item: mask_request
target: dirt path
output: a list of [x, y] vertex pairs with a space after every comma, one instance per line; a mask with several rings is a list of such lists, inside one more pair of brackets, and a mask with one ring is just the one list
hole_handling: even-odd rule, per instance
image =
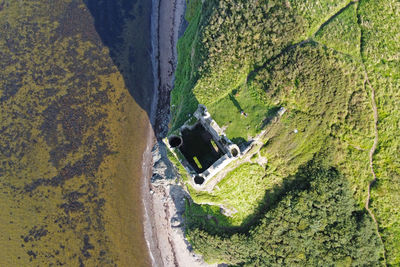
[[348, 8], [354, 4], [358, 4], [359, 0], [355, 0], [351, 1], [345, 6], [341, 8], [332, 15], [324, 22], [319, 26], [315, 32], [305, 39], [296, 43], [290, 45], [282, 49], [277, 55], [273, 56], [264, 63], [263, 65], [256, 68], [248, 74], [247, 79], [248, 80], [250, 79], [249, 78], [253, 76], [261, 70], [265, 68], [269, 64], [273, 61], [280, 57], [284, 54], [297, 47], [309, 43], [314, 42], [318, 43], [314, 40], [314, 38], [319, 31], [335, 18], [342, 13]]
[[368, 85], [371, 89], [371, 104], [373, 112], [374, 122], [374, 135], [375, 135], [373, 144], [369, 152], [369, 163], [371, 171], [373, 178], [369, 183], [367, 189], [367, 196], [365, 204], [365, 208], [374, 222], [376, 229], [377, 234], [382, 244], [383, 248], [383, 252], [384, 262], [385, 266], [387, 266], [385, 246], [383, 240], [379, 231], [379, 226], [374, 214], [370, 208], [369, 205], [371, 197], [371, 187], [377, 182], [377, 177], [374, 170], [373, 157], [377, 147], [379, 139], [378, 128], [378, 113], [376, 105], [375, 96], [375, 91], [374, 87], [370, 84], [367, 72], [364, 65], [365, 77], [364, 86], [366, 90]]
[[374, 214], [370, 208], [371, 190], [372, 186], [376, 183], [377, 179], [376, 174], [374, 170], [374, 164], [373, 159], [378, 143], [379, 139], [378, 126], [379, 121], [378, 118], [378, 113], [375, 98], [375, 88], [371, 85], [365, 65], [362, 53], [363, 48], [363, 44], [362, 40], [363, 36], [363, 31], [361, 25], [361, 19], [358, 12], [359, 11], [359, 7], [361, 0], [357, 4], [357, 22], [360, 29], [360, 55], [361, 61], [363, 68], [365, 77], [364, 82], [364, 88], [367, 92], [367, 84], [370, 88], [371, 94], [371, 106], [373, 111], [374, 123], [374, 141], [372, 146], [369, 152], [369, 163], [371, 172], [373, 179], [369, 183], [367, 187], [367, 197], [365, 203], [365, 208], [374, 222], [377, 234], [383, 247], [383, 253], [384, 265], [387, 266], [386, 254], [385, 245], [383, 241], [382, 237], [379, 231], [379, 225], [376, 219]]
[[[316, 31], [311, 36], [304, 40], [289, 46], [285, 48], [277, 55], [273, 57], [269, 60], [262, 66], [252, 71], [248, 78], [255, 73], [266, 66], [270, 62], [279, 57], [283, 54], [296, 47], [311, 42], [315, 42], [313, 39], [318, 32], [341, 13], [351, 6], [355, 4], [357, 5], [357, 17], [358, 25], [360, 29], [361, 33], [360, 40], [360, 55], [361, 61], [364, 71], [365, 78], [364, 83], [364, 89], [368, 91], [367, 84], [370, 88], [371, 98], [371, 104], [373, 112], [374, 122], [374, 141], [372, 146], [369, 152], [369, 163], [371, 172], [373, 179], [369, 183], [367, 187], [367, 197], [365, 203], [365, 208], [369, 214], [375, 224], [376, 232], [382, 244], [383, 248], [383, 253], [384, 263], [387, 267], [385, 246], [384, 245], [382, 237], [379, 231], [379, 226], [374, 214], [370, 208], [369, 204], [371, 197], [371, 190], [372, 186], [376, 183], [377, 179], [376, 172], [375, 174], [373, 160], [374, 154], [378, 145], [379, 138], [378, 129], [378, 113], [375, 98], [375, 88], [371, 85], [364, 62], [362, 55], [362, 35], [361, 20], [358, 14], [358, 10], [361, 0], [352, 0], [345, 6], [333, 14], [330, 18], [320, 25]], [[210, 185], [211, 189], [215, 186], [216, 182], [214, 185]], [[361, 150], [361, 148], [355, 147], [356, 149]]]
[[371, 215], [371, 216], [376, 223], [376, 220], [370, 209], [369, 210], [370, 194], [371, 188], [376, 181], [377, 179], [374, 169], [373, 164], [373, 156], [375, 152], [378, 142], [379, 139], [378, 134], [377, 123], [378, 125], [378, 116], [376, 104], [375, 99], [375, 92], [374, 88], [370, 85], [368, 77], [366, 71], [365, 73], [365, 77], [364, 86], [366, 90], [367, 83], [371, 89], [371, 103], [373, 111], [374, 123], [374, 135], [375, 135], [373, 144], [369, 152], [369, 163], [373, 180], [369, 183], [368, 188], [368, 193], [365, 205], [365, 207]]

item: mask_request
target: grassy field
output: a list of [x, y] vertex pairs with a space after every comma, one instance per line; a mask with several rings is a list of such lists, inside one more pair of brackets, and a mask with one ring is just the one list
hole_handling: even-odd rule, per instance
[[265, 193], [265, 188], [268, 187], [267, 183], [271, 183], [271, 180], [266, 178], [263, 168], [257, 164], [245, 163], [228, 173], [224, 179], [218, 183], [216, 189], [211, 193], [191, 191], [191, 195], [196, 203], [207, 203], [210, 205], [222, 205], [224, 208], [233, 213], [232, 217], [228, 217], [227, 219], [230, 223], [224, 225], [220, 223], [218, 227], [233, 226], [239, 226], [243, 224], [247, 218], [256, 212], [257, 205], [262, 199]]
[[[178, 82], [173, 92], [172, 105], [183, 107], [185, 103], [179, 95], [184, 91], [187, 98], [190, 94], [191, 103], [204, 103], [220, 126], [224, 127], [229, 138], [238, 143], [251, 139], [263, 129], [267, 130], [262, 139], [264, 144], [259, 151], [259, 155], [268, 159], [266, 167], [257, 164], [258, 152], [251, 161], [234, 169], [209, 193], [191, 191], [194, 201], [208, 205], [190, 205], [186, 216], [193, 229], [202, 229], [221, 236], [248, 228], [245, 223], [254, 223], [279, 202], [279, 197], [267, 197], [272, 184], [276, 186], [274, 196], [279, 196], [291, 190], [294, 185], [289, 182], [300, 168], [317, 157], [323, 157], [325, 162], [342, 174], [349, 183], [349, 189], [359, 211], [363, 212], [367, 194], [367, 187], [372, 178], [368, 155], [374, 141], [374, 121], [371, 98], [372, 86], [375, 90], [379, 119], [378, 127], [379, 143], [372, 162], [379, 180], [372, 188], [371, 206], [377, 219], [384, 246], [379, 245], [379, 252], [384, 247], [388, 264], [392, 266], [399, 264], [399, 221], [398, 200], [400, 167], [398, 158], [400, 141], [395, 133], [399, 126], [399, 52], [397, 19], [400, 8], [396, 1], [315, 1], [289, 1], [285, 3], [250, 1], [210, 2], [202, 6], [196, 1], [189, 2], [192, 17], [197, 17], [196, 23], [190, 22], [189, 31], [181, 40], [180, 45], [191, 49], [180, 49], [180, 59], [188, 64], [192, 63], [192, 73], [198, 71], [188, 83]], [[173, 111], [172, 129], [176, 129], [192, 110], [181, 109]], [[280, 120], [269, 120], [282, 105], [288, 110]], [[227, 217], [220, 213], [220, 205], [237, 212]], [[178, 65], [177, 80], [183, 81], [187, 80], [181, 73], [183, 65]], [[202, 44], [197, 46], [192, 42], [195, 31]], [[377, 234], [370, 223], [368, 228], [376, 238]], [[248, 113], [247, 117], [240, 115], [241, 111]], [[386, 260], [380, 253], [381, 264]], [[264, 37], [259, 37], [258, 32], [264, 32]], [[288, 28], [280, 30], [281, 24]]]
[[369, 79], [369, 85], [375, 89], [379, 120], [378, 126], [379, 142], [374, 158], [374, 165], [378, 180], [372, 191], [372, 201], [371, 205], [379, 223], [380, 230], [384, 240], [388, 258], [388, 263], [394, 266], [400, 264], [400, 199], [399, 195], [400, 185], [400, 139], [398, 133], [400, 118], [400, 44], [398, 43], [399, 33], [398, 29], [400, 25], [398, 18], [400, 4], [396, 1], [361, 1], [358, 11], [362, 35], [361, 44], [362, 57]]
[[[208, 109], [211, 114], [215, 114], [213, 117], [220, 126], [226, 128], [225, 133], [232, 140], [236, 140], [239, 142], [247, 140], [260, 132], [269, 117], [275, 116], [279, 107], [269, 104], [264, 103], [257, 98], [245, 84], [234, 90], [225, 97], [208, 106]], [[242, 114], [243, 111], [246, 115]]]
[[176, 130], [177, 126], [181, 125], [188, 119], [187, 114], [192, 113], [197, 109], [198, 102], [190, 88], [193, 87], [198, 77], [198, 69], [200, 62], [200, 52], [197, 46], [198, 42], [198, 28], [200, 27], [202, 18], [203, 7], [199, 1], [195, 0], [190, 3], [185, 16], [187, 21], [189, 21], [189, 25], [186, 30], [184, 35], [178, 42], [178, 66], [176, 71], [175, 88], [171, 93], [171, 111], [174, 115], [170, 123], [171, 131]]
[[337, 16], [333, 18], [330, 22], [319, 30], [315, 35], [315, 40], [333, 49], [342, 53], [347, 54], [355, 58], [360, 58], [360, 37], [361, 32], [357, 20], [357, 9], [358, 5], [355, 3], [352, 4], [341, 13]]
[[352, 1], [348, 0], [341, 0], [337, 1], [333, 0], [315, 0], [311, 1], [299, 0], [289, 0], [289, 6], [296, 10], [296, 14], [297, 14], [303, 18], [306, 30], [303, 38], [310, 36], [318, 30], [320, 26], [333, 16], [336, 13], [347, 5]]

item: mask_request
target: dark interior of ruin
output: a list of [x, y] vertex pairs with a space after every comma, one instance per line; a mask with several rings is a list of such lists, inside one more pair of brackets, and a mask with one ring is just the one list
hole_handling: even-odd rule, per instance
[[198, 173], [201, 173], [207, 169], [219, 159], [224, 153], [218, 147], [212, 139], [212, 135], [205, 129], [201, 123], [197, 123], [192, 130], [184, 129], [181, 133], [183, 142], [179, 149], [193, 169]]

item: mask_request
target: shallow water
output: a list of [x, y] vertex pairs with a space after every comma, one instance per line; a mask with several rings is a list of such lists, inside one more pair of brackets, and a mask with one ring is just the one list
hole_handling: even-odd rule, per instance
[[150, 21], [151, 1], [142, 0], [134, 1], [54, 1], [31, 0], [27, 1], [10, 1], [0, 7], [0, 27], [5, 38], [0, 38], [0, 75], [5, 82], [0, 88], [0, 230], [0, 266], [45, 266], [52, 265], [83, 266], [148, 266], [150, 262], [143, 233], [142, 202], [140, 191], [142, 180], [142, 155], [145, 148], [145, 138], [148, 134], [148, 114], [153, 92], [150, 53]]

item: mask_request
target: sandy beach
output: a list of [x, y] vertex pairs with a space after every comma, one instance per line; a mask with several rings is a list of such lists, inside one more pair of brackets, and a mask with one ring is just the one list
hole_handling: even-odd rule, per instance
[[186, 266], [211, 266], [205, 263], [200, 256], [194, 254], [191, 250], [190, 244], [185, 240], [182, 215], [184, 211], [186, 193], [180, 186], [175, 184], [176, 174], [172, 165], [166, 159], [166, 152], [165, 147], [157, 143], [153, 129], [160, 135], [164, 134], [168, 125], [170, 93], [173, 87], [175, 69], [177, 64], [177, 51], [176, 47], [180, 30], [183, 24], [186, 0], [153, 0], [152, 30], [153, 42], [153, 65], [156, 90], [158, 92], [155, 96], [153, 115], [151, 120], [155, 127], [149, 129], [149, 135], [147, 141], [147, 147], [143, 157], [143, 173], [144, 177], [143, 190], [144, 221], [145, 235], [153, 266]]

